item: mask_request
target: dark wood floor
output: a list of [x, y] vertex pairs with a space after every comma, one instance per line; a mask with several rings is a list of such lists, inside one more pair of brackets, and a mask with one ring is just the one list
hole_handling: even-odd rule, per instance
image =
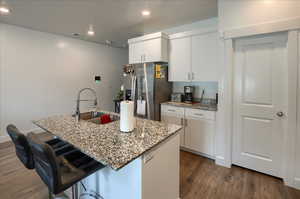
[[[181, 199], [188, 199], [254, 199], [300, 199], [300, 191], [284, 186], [281, 180], [276, 178], [238, 167], [234, 167], [230, 169], [225, 168], [215, 165], [213, 161], [187, 152], [181, 152]], [[0, 199], [48, 199], [47, 189], [35, 172], [28, 170], [20, 163], [15, 154], [13, 145], [9, 142], [0, 144]]]
[[234, 166], [230, 169], [215, 165], [214, 161], [186, 152], [181, 152], [181, 198], [186, 199], [300, 199], [300, 191], [284, 186], [282, 180], [266, 175], [246, 169]]

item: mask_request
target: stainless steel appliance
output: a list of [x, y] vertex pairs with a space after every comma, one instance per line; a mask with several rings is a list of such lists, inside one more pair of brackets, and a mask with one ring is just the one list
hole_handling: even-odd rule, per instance
[[128, 65], [124, 66], [124, 77], [123, 84], [126, 89], [131, 89], [131, 99], [135, 101], [135, 115], [139, 117], [160, 121], [160, 103], [165, 102], [170, 100], [170, 96], [172, 92], [172, 83], [168, 82], [168, 67], [167, 63], [144, 63], [140, 64]]
[[172, 93], [171, 96], [171, 101], [174, 102], [182, 102], [183, 100], [182, 101], [183, 97], [181, 93]]
[[184, 86], [184, 100], [185, 98], [184, 102], [187, 103], [192, 103], [193, 101], [193, 96], [195, 88], [194, 86]]

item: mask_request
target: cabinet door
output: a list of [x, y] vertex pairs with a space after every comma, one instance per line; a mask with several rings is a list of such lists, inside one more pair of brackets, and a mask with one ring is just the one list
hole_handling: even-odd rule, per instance
[[157, 38], [155, 39], [147, 40], [143, 42], [144, 46], [144, 58], [143, 62], [155, 62], [162, 61], [161, 58], [161, 49], [162, 45], [161, 44], [161, 38]]
[[148, 152], [143, 156], [142, 179], [142, 199], [175, 199], [179, 198], [180, 176], [180, 164], [179, 141], [179, 135], [177, 135], [168, 141], [159, 145], [158, 149], [153, 149]]
[[213, 32], [213, 33], [204, 34], [195, 36], [192, 37], [192, 77], [193, 81], [218, 81], [219, 72], [218, 61], [219, 56], [218, 40], [218, 36], [217, 32]]
[[204, 120], [188, 119], [186, 122], [185, 135], [186, 147], [195, 151], [206, 154], [212, 156], [214, 155], [214, 136], [215, 126], [214, 122]]
[[[162, 115], [161, 117], [161, 121], [167, 123], [181, 125], [183, 125], [183, 120], [184, 119], [173, 116]], [[184, 146], [185, 144], [185, 136], [184, 129], [181, 129], [179, 133], [180, 135], [180, 146]]]
[[190, 37], [187, 37], [183, 38], [179, 38], [173, 39], [169, 41], [169, 81], [190, 81], [189, 74], [191, 71], [191, 39]]
[[139, 42], [135, 43], [129, 44], [129, 64], [142, 63], [142, 56], [144, 53], [144, 49], [143, 44], [142, 42]]

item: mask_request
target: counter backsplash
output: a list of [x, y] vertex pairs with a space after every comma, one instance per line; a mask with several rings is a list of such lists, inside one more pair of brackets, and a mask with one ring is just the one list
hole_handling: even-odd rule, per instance
[[214, 99], [216, 98], [216, 94], [218, 91], [218, 82], [174, 82], [173, 85], [173, 92], [176, 93], [183, 93], [184, 91], [184, 86], [195, 86], [195, 90], [194, 97], [196, 100], [201, 98], [202, 90], [205, 89], [205, 92], [204, 99]]

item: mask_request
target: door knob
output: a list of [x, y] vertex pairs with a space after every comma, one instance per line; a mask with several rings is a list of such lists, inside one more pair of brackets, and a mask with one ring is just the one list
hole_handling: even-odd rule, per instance
[[284, 115], [285, 114], [281, 111], [280, 111], [275, 114], [279, 117], [283, 117]]

